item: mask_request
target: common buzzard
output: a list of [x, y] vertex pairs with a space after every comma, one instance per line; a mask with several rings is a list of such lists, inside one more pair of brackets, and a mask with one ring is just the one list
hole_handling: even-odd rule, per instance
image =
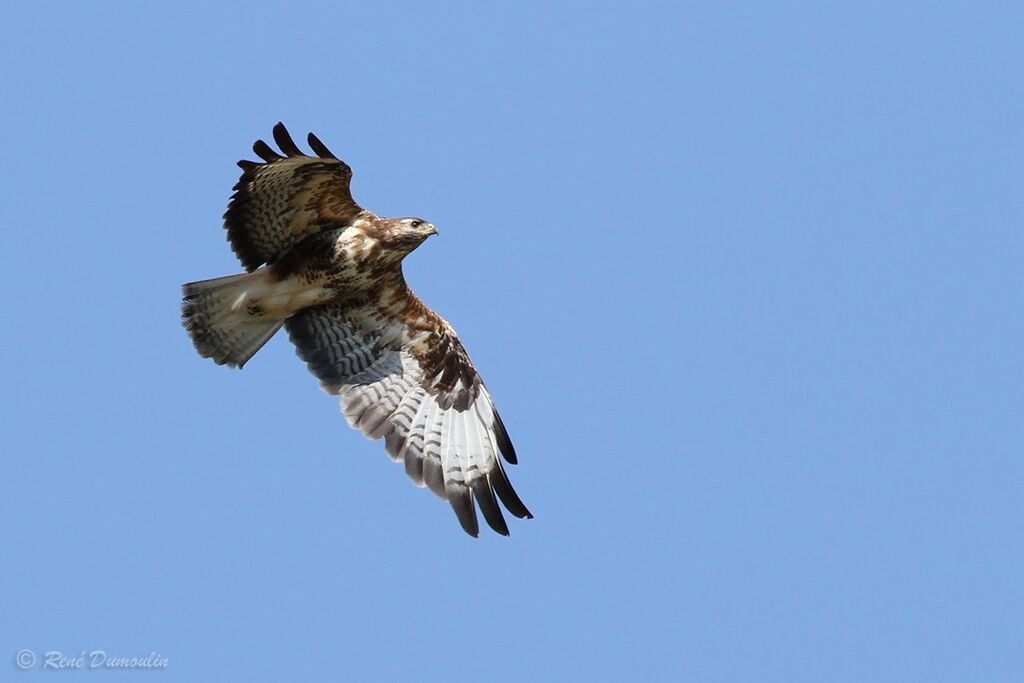
[[252, 147], [263, 162], [239, 161], [243, 172], [223, 218], [229, 243], [247, 272], [183, 285], [182, 321], [200, 355], [239, 369], [284, 325], [299, 354], [327, 392], [338, 395], [348, 423], [372, 439], [384, 438], [385, 450], [393, 460], [403, 462], [407, 473], [418, 486], [425, 486], [451, 504], [464, 531], [477, 537], [479, 528], [473, 500], [494, 532], [509, 535], [498, 501], [517, 518], [533, 517], [508, 481], [499, 455], [514, 465], [517, 455], [486, 388], [450, 324], [420, 301], [407, 285], [402, 272], [401, 261], [437, 229], [421, 218], [382, 218], [359, 206], [350, 194], [351, 169], [311, 133], [307, 139], [316, 157], [301, 152], [281, 122], [272, 129], [280, 154], [260, 139]]

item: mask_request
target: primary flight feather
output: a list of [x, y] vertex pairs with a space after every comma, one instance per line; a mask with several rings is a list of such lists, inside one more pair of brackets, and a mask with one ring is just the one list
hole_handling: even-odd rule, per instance
[[327, 392], [337, 395], [349, 424], [373, 439], [383, 438], [388, 456], [402, 463], [413, 481], [449, 501], [466, 533], [478, 536], [477, 506], [494, 532], [509, 535], [499, 502], [517, 518], [533, 517], [510, 485], [500, 458], [515, 464], [516, 453], [488, 392], [450, 324], [416, 298], [403, 277], [401, 261], [437, 229], [421, 218], [382, 218], [359, 206], [350, 194], [351, 169], [311, 133], [307, 140], [316, 156], [304, 155], [280, 122], [272, 130], [280, 154], [260, 139], [252, 147], [263, 162], [239, 161], [243, 171], [224, 217], [228, 240], [247, 273], [184, 284], [183, 322], [199, 353], [219, 363], [241, 368], [281, 327], [285, 327], [300, 356]]

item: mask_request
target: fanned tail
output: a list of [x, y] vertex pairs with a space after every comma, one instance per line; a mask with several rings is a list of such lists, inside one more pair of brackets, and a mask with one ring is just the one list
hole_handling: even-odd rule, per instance
[[217, 363], [241, 368], [283, 325], [284, 319], [270, 314], [258, 305], [253, 305], [252, 300], [261, 289], [264, 272], [258, 271], [184, 284], [183, 289], [182, 320], [199, 354], [212, 359]]

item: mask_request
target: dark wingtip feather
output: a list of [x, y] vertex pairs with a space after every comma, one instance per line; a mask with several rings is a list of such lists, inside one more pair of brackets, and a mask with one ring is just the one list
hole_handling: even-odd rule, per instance
[[400, 457], [401, 449], [405, 442], [404, 432], [395, 429], [393, 424], [390, 429], [385, 435], [385, 451], [391, 458], [396, 459]]
[[511, 464], [517, 464], [517, 456], [507, 431], [497, 411], [494, 411], [494, 430], [497, 440], [499, 448], [505, 460]]
[[404, 464], [406, 473], [415, 484], [419, 485], [426, 485], [424, 478], [423, 458], [413, 455], [407, 454], [404, 459]]
[[505, 473], [499, 461], [495, 461], [496, 466], [490, 473], [488, 478], [493, 489], [509, 512], [518, 518], [525, 518], [532, 519], [533, 516], [523, 503], [514, 490]]
[[471, 487], [483, 516], [491, 529], [504, 536], [509, 536], [509, 530], [490, 485], [485, 477], [479, 477], [472, 483]]
[[420, 458], [421, 462], [423, 481], [428, 487], [433, 492], [440, 497], [447, 498], [442, 468], [439, 462], [430, 458]]
[[260, 166], [259, 162], [255, 162], [248, 160], [239, 160], [237, 163], [238, 166], [244, 170], [242, 171], [248, 171], [259, 166]]
[[449, 488], [448, 493], [448, 499], [464, 531], [472, 537], [477, 538], [479, 534], [479, 526], [473, 504], [473, 498], [469, 489], [461, 485]]
[[311, 148], [319, 157], [327, 159], [335, 159], [337, 158], [311, 131], [307, 138], [309, 144]]
[[280, 154], [271, 148], [267, 143], [262, 140], [257, 140], [252, 147], [255, 154], [265, 161], [269, 163], [279, 160], [283, 158]]
[[303, 156], [303, 153], [299, 149], [282, 122], [278, 122], [273, 129], [273, 135], [276, 142], [285, 155], [290, 157], [295, 156]]

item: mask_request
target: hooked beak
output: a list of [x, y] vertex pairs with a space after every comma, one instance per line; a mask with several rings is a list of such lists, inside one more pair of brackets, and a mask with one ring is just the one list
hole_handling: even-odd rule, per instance
[[433, 224], [429, 224], [428, 232], [428, 236], [433, 235], [438, 235], [439, 233], [437, 229]]

